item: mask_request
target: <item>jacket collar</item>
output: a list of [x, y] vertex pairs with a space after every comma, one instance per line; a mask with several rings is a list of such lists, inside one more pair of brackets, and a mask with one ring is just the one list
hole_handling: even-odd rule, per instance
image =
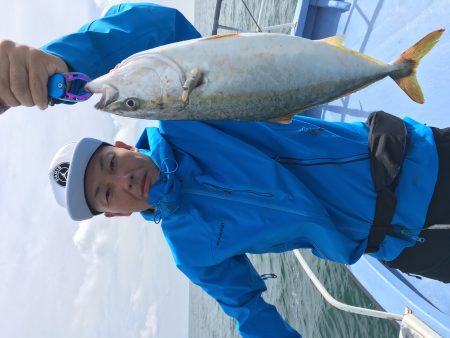
[[158, 222], [162, 219], [167, 217], [179, 208], [180, 183], [176, 176], [178, 168], [178, 163], [175, 158], [172, 150], [170, 146], [160, 133], [158, 128], [151, 127], [145, 129], [136, 145], [139, 150], [139, 152], [149, 157], [156, 165], [159, 169], [160, 173], [157, 180], [150, 190], [148, 202], [156, 208], [155, 212], [144, 211], [140, 214], [147, 220]]

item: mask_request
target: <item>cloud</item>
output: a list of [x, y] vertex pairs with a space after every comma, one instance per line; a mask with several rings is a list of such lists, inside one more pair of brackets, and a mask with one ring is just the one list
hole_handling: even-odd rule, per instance
[[[159, 337], [182, 337], [187, 335], [187, 294], [188, 290], [186, 281], [182, 279], [174, 266], [160, 228], [153, 223], [145, 222], [138, 214], [129, 217], [108, 219], [102, 216], [81, 223], [74, 237], [75, 245], [85, 261], [86, 267], [84, 277], [75, 300], [73, 317], [68, 337], [72, 338]], [[173, 325], [174, 320], [178, 325]]]
[[[117, 324], [115, 316], [119, 316], [118, 310], [114, 310], [113, 306], [117, 285], [115, 276], [116, 262], [116, 256], [117, 226], [100, 216], [99, 218], [80, 223], [80, 227], [74, 237], [74, 241], [86, 263], [86, 267], [84, 279], [77, 296], [75, 300], [75, 309], [71, 328], [72, 336], [77, 338], [90, 337], [96, 332], [107, 332], [111, 326], [113, 327]], [[100, 337], [107, 337], [102, 334]]]
[[140, 338], [154, 338], [158, 336], [158, 308], [156, 304], [151, 304], [148, 309], [146, 317], [145, 326], [140, 332]]

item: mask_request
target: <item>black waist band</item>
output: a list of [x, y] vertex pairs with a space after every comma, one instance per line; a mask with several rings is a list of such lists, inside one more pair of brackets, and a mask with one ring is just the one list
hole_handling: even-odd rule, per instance
[[399, 180], [399, 176], [405, 155], [409, 138], [406, 127], [403, 120], [395, 116], [379, 111], [371, 114], [368, 118], [367, 123], [369, 127], [369, 134], [368, 143], [369, 149], [372, 179], [377, 196], [374, 218], [373, 224], [369, 235], [366, 253], [376, 252], [387, 234], [392, 234], [392, 228], [391, 224], [396, 208], [396, 198], [394, 192]]

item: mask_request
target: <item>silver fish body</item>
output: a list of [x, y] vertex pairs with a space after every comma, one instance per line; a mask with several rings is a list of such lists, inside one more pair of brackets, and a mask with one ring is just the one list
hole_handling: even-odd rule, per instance
[[[146, 119], [173, 120], [229, 120], [252, 121], [286, 121], [294, 114], [309, 108], [349, 94], [387, 76], [397, 79], [408, 78], [416, 67], [411, 60], [400, 60], [390, 64], [386, 64], [344, 47], [339, 37], [316, 41], [280, 34], [230, 34], [180, 42], [138, 53], [125, 60], [109, 73], [89, 83], [86, 88], [91, 91], [104, 94], [96, 108], [127, 117]], [[439, 37], [433, 37], [433, 46]]]

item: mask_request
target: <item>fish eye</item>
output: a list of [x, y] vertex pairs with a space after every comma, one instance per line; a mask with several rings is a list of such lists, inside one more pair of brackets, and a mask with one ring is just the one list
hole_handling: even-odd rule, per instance
[[133, 110], [138, 108], [138, 102], [137, 100], [132, 98], [127, 98], [129, 99], [126, 99], [124, 103], [125, 103], [125, 105], [128, 109]]
[[133, 99], [129, 99], [126, 101], [126, 105], [131, 108], [133, 108], [135, 105], [135, 101]]

